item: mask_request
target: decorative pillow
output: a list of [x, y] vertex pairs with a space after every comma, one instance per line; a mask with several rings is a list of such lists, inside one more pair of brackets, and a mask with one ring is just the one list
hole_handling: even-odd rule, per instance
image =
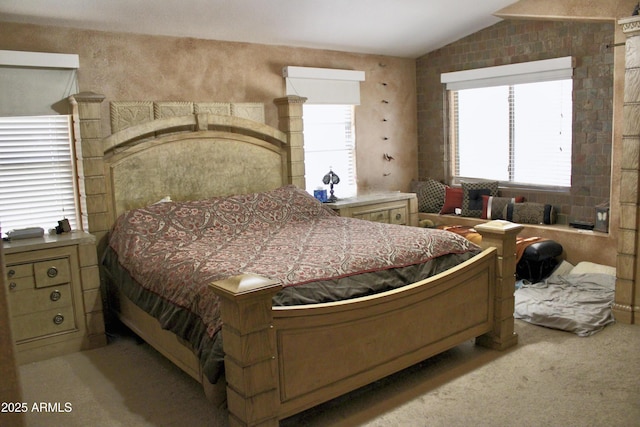
[[436, 213], [440, 212], [444, 204], [445, 198], [445, 190], [447, 186], [433, 179], [429, 178], [424, 181], [412, 181], [410, 191], [416, 193], [418, 202], [418, 212]]
[[616, 276], [616, 267], [613, 267], [594, 263], [585, 261], [580, 261], [568, 274], [606, 274]]
[[503, 197], [498, 197], [483, 195], [483, 205], [482, 214], [481, 218], [486, 219], [505, 219], [503, 216], [503, 211], [508, 203], [521, 203], [525, 201], [523, 196], [513, 198]]
[[476, 217], [480, 218], [482, 216], [483, 206], [483, 195], [490, 196], [498, 196], [498, 181], [493, 181], [491, 182], [484, 182], [466, 183], [464, 182], [461, 184], [463, 192], [462, 211], [462, 216], [471, 217]]
[[164, 203], [167, 203], [172, 201], [171, 197], [169, 196], [167, 196], [163, 198], [152, 204]]
[[552, 205], [539, 203], [527, 202], [522, 203], [510, 203], [505, 206], [503, 213], [504, 219], [517, 223], [528, 224], [553, 224], [556, 222], [557, 214], [556, 210]]
[[444, 204], [439, 214], [446, 214], [455, 213], [455, 208], [461, 209], [462, 205], [463, 197], [463, 192], [462, 188], [458, 187], [445, 187], [445, 197]]

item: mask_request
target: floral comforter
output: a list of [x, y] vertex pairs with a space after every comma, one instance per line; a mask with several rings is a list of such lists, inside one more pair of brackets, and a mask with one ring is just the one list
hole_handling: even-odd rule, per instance
[[212, 281], [243, 273], [254, 273], [282, 281], [284, 288], [307, 287], [315, 282], [331, 283], [363, 273], [373, 273], [417, 265], [447, 254], [476, 254], [479, 248], [462, 237], [446, 231], [386, 224], [340, 217], [305, 192], [290, 185], [268, 192], [188, 202], [167, 202], [129, 211], [119, 217], [111, 233], [109, 245], [116, 255], [119, 264], [146, 292], [194, 314], [206, 325], [206, 332], [211, 337], [221, 328], [218, 301], [208, 285]]

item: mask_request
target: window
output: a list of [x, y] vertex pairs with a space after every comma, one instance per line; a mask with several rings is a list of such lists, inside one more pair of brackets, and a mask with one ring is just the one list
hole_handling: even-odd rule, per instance
[[[501, 181], [502, 185], [522, 185], [536, 187], [570, 188], [571, 184], [572, 116], [572, 99], [571, 58], [559, 58], [565, 62], [560, 73], [556, 68], [558, 60], [551, 60], [469, 71], [474, 74], [480, 71], [485, 75], [472, 74], [470, 78], [459, 78], [461, 73], [469, 72], [448, 73], [443, 79], [449, 89], [451, 167], [454, 182], [466, 178], [488, 179]], [[540, 62], [551, 65], [553, 69], [544, 71], [536, 70]]]
[[74, 159], [71, 119], [67, 97], [73, 93], [77, 93], [77, 70], [79, 66], [79, 57], [75, 54], [66, 54], [0, 50], [0, 151], [0, 224], [3, 232], [26, 227], [41, 227], [46, 230], [56, 227], [58, 221], [64, 218], [68, 219], [72, 229], [77, 229], [79, 215], [76, 200], [76, 171]]
[[572, 101], [572, 80], [563, 80], [553, 82], [547, 82], [464, 90], [453, 92], [453, 124], [454, 176], [459, 177], [484, 178], [506, 182], [544, 186], [571, 187]]
[[50, 116], [36, 116], [4, 117], [0, 118], [0, 224], [4, 232], [14, 229], [28, 227], [41, 227], [47, 230], [56, 226], [57, 221], [67, 217], [73, 230], [77, 226], [77, 217], [74, 184], [74, 168], [72, 152], [71, 119], [70, 115], [54, 115]]
[[355, 127], [354, 122], [355, 106], [360, 104], [360, 82], [366, 80], [364, 71], [288, 66], [283, 69], [286, 85], [286, 94], [306, 97], [307, 101], [303, 106], [305, 173], [306, 190], [311, 193], [318, 188], [327, 188], [321, 179], [331, 170], [341, 179], [335, 190], [337, 197], [343, 198], [357, 195], [355, 152]]
[[340, 183], [334, 191], [339, 192], [341, 198], [355, 195], [357, 191], [356, 181], [355, 148], [354, 105], [322, 105], [304, 104], [303, 109], [304, 131], [305, 145], [304, 143], [305, 161], [306, 190], [311, 193], [318, 187], [323, 187], [322, 179], [331, 168], [340, 178]]

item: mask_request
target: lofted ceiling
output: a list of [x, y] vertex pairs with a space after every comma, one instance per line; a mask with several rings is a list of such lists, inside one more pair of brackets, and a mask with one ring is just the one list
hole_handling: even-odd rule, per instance
[[1, 0], [0, 5], [0, 21], [8, 21], [110, 31], [280, 45], [415, 58], [496, 23], [500, 20], [492, 14], [516, 1], [512, 0], [244, 0], [55, 0]]

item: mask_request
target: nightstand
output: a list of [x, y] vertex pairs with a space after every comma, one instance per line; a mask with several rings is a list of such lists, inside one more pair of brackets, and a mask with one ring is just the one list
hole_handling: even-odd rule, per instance
[[343, 217], [350, 217], [385, 223], [418, 226], [417, 205], [417, 198], [415, 193], [388, 192], [389, 193], [381, 193], [357, 196], [352, 198], [341, 199], [336, 202], [324, 204]]
[[19, 365], [67, 353], [106, 345], [106, 341], [95, 237], [85, 232], [72, 232], [59, 235], [47, 235], [43, 237], [3, 242], [6, 267], [10, 321], [17, 352], [16, 357]]

